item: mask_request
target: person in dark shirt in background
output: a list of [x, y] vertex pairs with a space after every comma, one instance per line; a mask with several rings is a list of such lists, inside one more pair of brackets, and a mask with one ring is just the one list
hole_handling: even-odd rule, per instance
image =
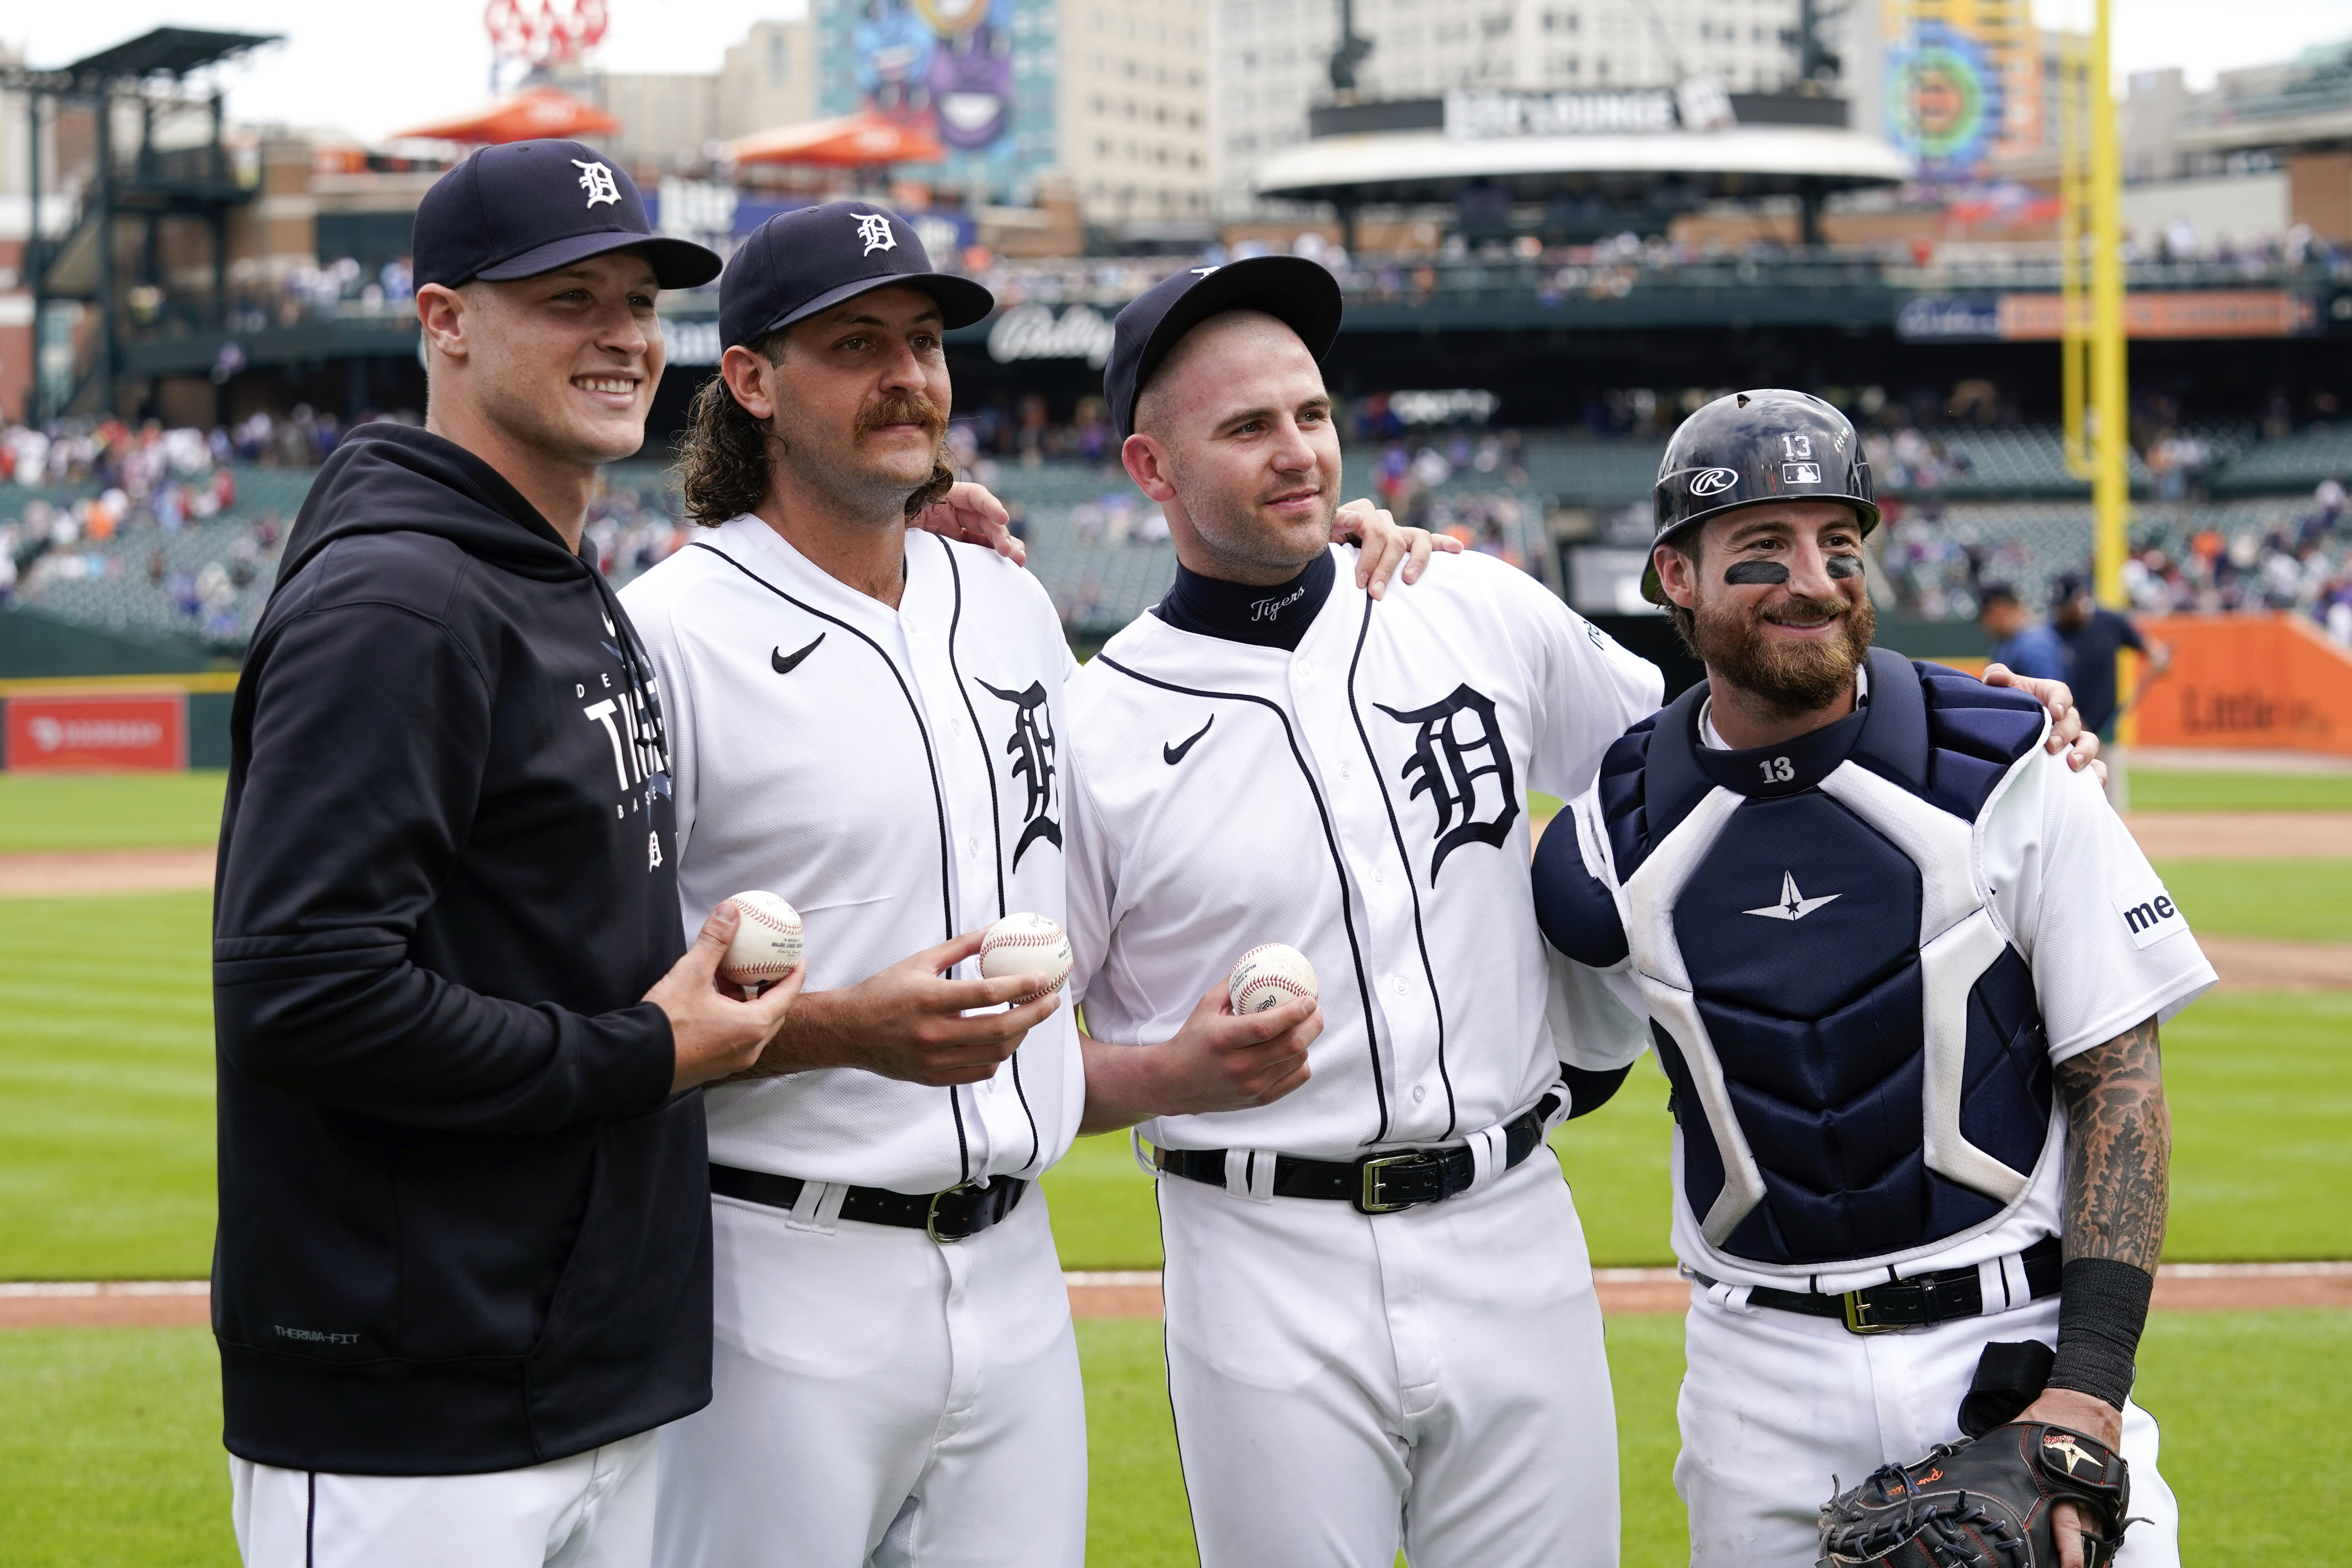
[[2052, 595], [2052, 628], [2064, 648], [2068, 664], [2063, 676], [2073, 689], [2084, 726], [2110, 741], [2118, 706], [2116, 656], [2125, 647], [2138, 652], [2147, 663], [2143, 678], [2151, 679], [2169, 668], [2173, 652], [2168, 644], [2147, 641], [2126, 616], [2097, 605], [2088, 582], [2081, 574], [2068, 572], [2054, 580]]
[[2064, 646], [2050, 626], [2032, 620], [2013, 588], [2005, 584], [1988, 584], [1980, 591], [1979, 622], [1992, 641], [1989, 658], [2020, 676], [2061, 680], [2069, 679]]

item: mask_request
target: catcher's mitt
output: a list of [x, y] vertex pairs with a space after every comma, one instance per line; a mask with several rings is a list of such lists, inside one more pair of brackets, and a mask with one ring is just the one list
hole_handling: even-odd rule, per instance
[[2082, 1508], [2087, 1526], [2084, 1540], [2085, 1568], [2109, 1563], [2123, 1537], [2128, 1503], [2127, 1467], [2122, 1457], [2088, 1435], [2041, 1423], [2021, 1422], [1997, 1427], [1977, 1438], [1937, 1447], [1916, 1464], [1884, 1466], [1862, 1485], [1837, 1495], [1821, 1510], [1822, 1568], [2055, 1568], [2059, 1562], [2051, 1519], [2053, 1503], [2069, 1500]]

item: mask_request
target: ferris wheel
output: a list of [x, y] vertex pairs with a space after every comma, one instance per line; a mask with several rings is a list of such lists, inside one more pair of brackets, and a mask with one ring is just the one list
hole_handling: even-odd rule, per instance
[[610, 18], [605, 0], [489, 0], [483, 17], [499, 61], [519, 63], [536, 74], [575, 62], [603, 39]]

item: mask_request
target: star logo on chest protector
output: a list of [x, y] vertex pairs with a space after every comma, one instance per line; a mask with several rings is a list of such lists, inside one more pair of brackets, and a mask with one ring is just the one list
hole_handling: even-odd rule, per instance
[[1784, 872], [1783, 889], [1779, 903], [1741, 911], [1746, 914], [1790, 921], [1801, 920], [1821, 907], [1840, 898], [1842, 893], [1807, 898], [1801, 895], [1791, 872]]

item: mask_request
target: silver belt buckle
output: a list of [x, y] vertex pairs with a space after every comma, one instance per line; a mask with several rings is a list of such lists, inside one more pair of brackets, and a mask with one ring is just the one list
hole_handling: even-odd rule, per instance
[[1412, 1151], [1402, 1153], [1365, 1160], [1360, 1169], [1361, 1185], [1359, 1204], [1360, 1211], [1369, 1215], [1401, 1212], [1419, 1205], [1419, 1201], [1395, 1204], [1388, 1204], [1381, 1195], [1381, 1173], [1390, 1167], [1422, 1161], [1429, 1157], [1424, 1151]]

